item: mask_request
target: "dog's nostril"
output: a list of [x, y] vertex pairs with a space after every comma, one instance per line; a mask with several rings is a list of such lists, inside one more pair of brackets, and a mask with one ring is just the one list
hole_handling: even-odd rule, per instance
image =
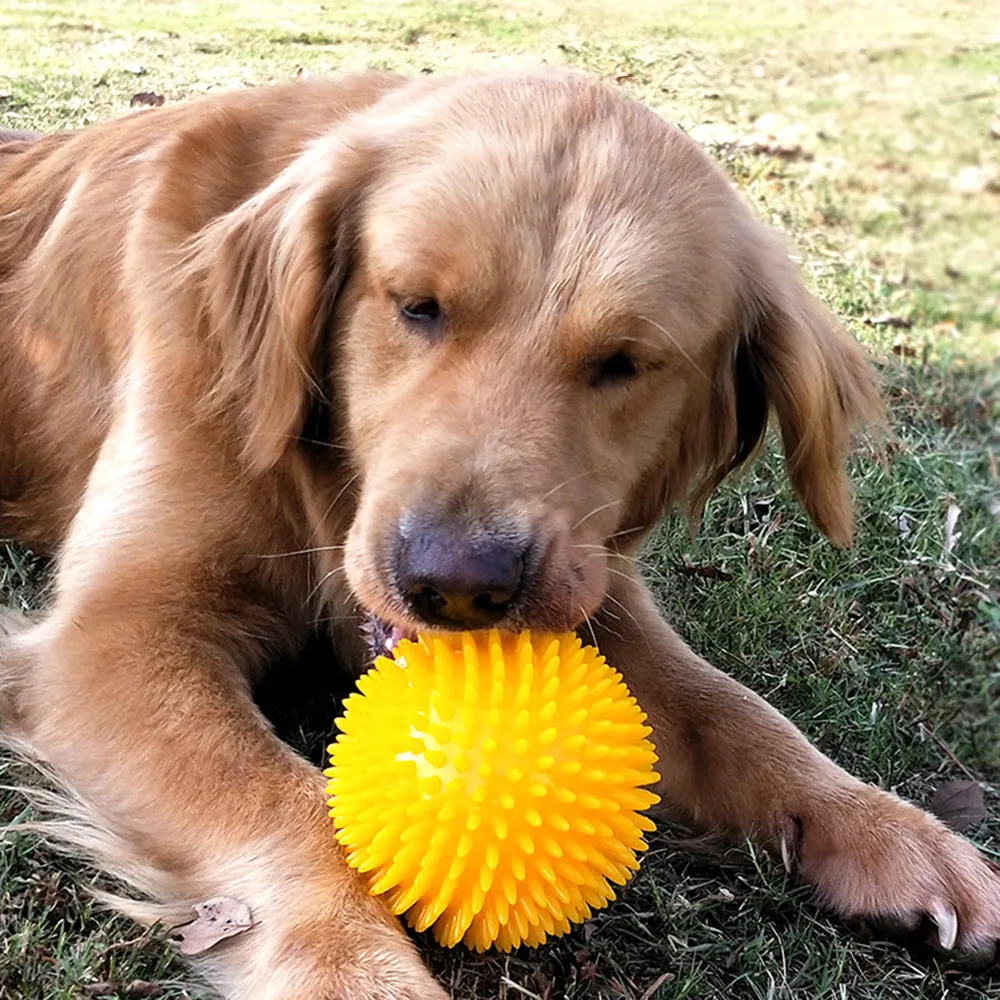
[[494, 591], [480, 594], [473, 598], [473, 603], [478, 607], [488, 610], [509, 604], [512, 594], [508, 592]]
[[408, 601], [413, 605], [422, 607], [433, 613], [440, 613], [447, 601], [441, 594], [432, 587], [421, 585], [411, 587], [408, 587], [406, 593]]

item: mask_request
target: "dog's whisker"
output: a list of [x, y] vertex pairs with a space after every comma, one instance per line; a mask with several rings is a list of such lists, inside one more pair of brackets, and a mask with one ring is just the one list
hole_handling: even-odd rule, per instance
[[314, 539], [343, 495], [360, 477], [360, 473], [354, 473], [344, 484], [328, 505], [323, 514], [319, 519], [313, 529], [312, 536]]
[[256, 558], [263, 559], [276, 559], [295, 556], [312, 554], [321, 552], [332, 551], [341, 551], [347, 547], [344, 545], [326, 545], [324, 546], [317, 546], [277, 553], [263, 554], [257, 554]]
[[598, 647], [598, 640], [590, 616], [582, 606], [579, 609], [583, 616], [584, 621], [590, 633], [593, 646]]
[[589, 469], [571, 476], [556, 486], [551, 489], [540, 498], [541, 502], [548, 499], [561, 489], [568, 485], [568, 484], [586, 476], [595, 474], [597, 469]]
[[326, 584], [329, 579], [339, 572], [347, 571], [343, 564], [339, 564], [325, 573], [310, 591], [306, 598], [306, 604], [311, 603], [318, 591]]
[[641, 626], [636, 616], [626, 605], [616, 598], [610, 593], [605, 593], [605, 599], [610, 601], [623, 611], [623, 613], [632, 621], [636, 628], [641, 630]]
[[628, 576], [620, 571], [613, 570], [610, 564], [617, 560], [621, 560], [634, 567], [652, 575], [659, 580], [668, 579], [658, 571], [654, 565], [644, 560], [637, 555], [630, 555], [609, 549], [605, 545], [594, 543], [573, 543], [573, 548], [598, 550], [585, 556], [584, 564], [605, 554], [609, 561], [609, 571], [616, 572], [623, 576]]
[[629, 582], [634, 582], [634, 577], [627, 573], [614, 567], [609, 565], [607, 568], [608, 572], [621, 578]]
[[621, 621], [621, 617], [610, 612], [606, 607], [602, 609], [604, 614], [610, 616], [613, 620], [617, 621]]
[[613, 500], [595, 508], [573, 525], [570, 531], [574, 531], [591, 518], [602, 511], [621, 504], [622, 500]]
[[312, 619], [307, 623], [311, 626], [319, 625], [334, 622], [347, 621], [360, 623], [363, 619], [362, 615], [355, 614], [353, 615], [336, 615], [317, 617]]
[[618, 538], [639, 533], [643, 529], [640, 527], [632, 527], [630, 528], [620, 530], [607, 537], [606, 543], [614, 540]]
[[347, 445], [332, 442], [322, 441], [317, 439], [305, 438], [301, 437], [297, 439], [299, 443], [307, 444], [313, 446], [325, 448], [333, 450], [348, 452], [349, 449]]

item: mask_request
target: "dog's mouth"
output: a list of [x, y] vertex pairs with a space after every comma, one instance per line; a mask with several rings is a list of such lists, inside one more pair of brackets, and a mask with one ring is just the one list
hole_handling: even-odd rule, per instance
[[369, 612], [366, 618], [363, 628], [368, 643], [370, 655], [373, 659], [378, 656], [392, 655], [398, 643], [404, 639], [415, 640], [417, 636], [415, 631], [391, 623]]

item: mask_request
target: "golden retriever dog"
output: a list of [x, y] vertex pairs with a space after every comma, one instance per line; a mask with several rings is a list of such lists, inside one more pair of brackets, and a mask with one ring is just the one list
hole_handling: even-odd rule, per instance
[[663, 777], [658, 790], [675, 813], [700, 828], [754, 835], [842, 916], [934, 927], [941, 952], [989, 959], [1000, 936], [1000, 878], [973, 846], [916, 807], [847, 775], [765, 702], [693, 654], [659, 615], [631, 557], [668, 505], [700, 506], [718, 482], [752, 456], [773, 413], [797, 496], [819, 529], [839, 546], [851, 540], [851, 499], [843, 465], [853, 427], [880, 412], [864, 354], [805, 290], [779, 239], [756, 221], [701, 148], [642, 105], [584, 76], [556, 71], [443, 79], [369, 75], [228, 93], [42, 139], [13, 138], [0, 151], [0, 533], [57, 556], [52, 598], [39, 620], [8, 625], [0, 702], [4, 728], [66, 783], [64, 834], [171, 914], [218, 895], [244, 901], [255, 926], [207, 951], [201, 966], [226, 998], [292, 1000], [443, 997], [409, 939], [346, 866], [332, 835], [320, 772], [281, 743], [253, 701], [252, 686], [274, 662], [301, 649], [318, 617], [328, 621], [342, 661], [363, 670], [369, 654], [357, 620], [370, 615], [390, 641], [419, 628], [577, 629], [584, 624], [649, 714]]

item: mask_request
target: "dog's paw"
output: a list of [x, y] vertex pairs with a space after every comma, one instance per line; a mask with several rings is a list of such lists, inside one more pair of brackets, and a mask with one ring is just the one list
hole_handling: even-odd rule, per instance
[[233, 892], [238, 887], [251, 915], [252, 927], [220, 942], [197, 957], [201, 970], [227, 1000], [448, 1000], [447, 993], [437, 984], [414, 945], [379, 897], [369, 896], [357, 874], [347, 868], [326, 825], [325, 815], [319, 852], [306, 865], [290, 851], [284, 837], [271, 842], [271, 853], [257, 852], [249, 869], [245, 858], [228, 870], [234, 874], [228, 884]]
[[339, 914], [336, 918], [296, 923], [275, 936], [263, 922], [244, 935], [224, 942], [206, 956], [208, 968], [204, 970], [223, 996], [235, 1000], [385, 1000], [448, 1000], [448, 994], [437, 984], [410, 941], [394, 923], [372, 922], [369, 913]]
[[821, 899], [848, 920], [898, 934], [920, 937], [937, 952], [972, 966], [986, 966], [1000, 955], [1000, 868], [988, 862], [971, 843], [951, 832], [934, 817], [892, 795], [860, 783], [841, 790], [813, 814], [783, 817], [778, 821], [777, 842], [786, 870], [797, 871], [816, 887]]
[[447, 995], [435, 981], [411, 942], [393, 920], [389, 926], [361, 924], [350, 927], [348, 940], [338, 931], [331, 937], [328, 926], [315, 925], [298, 927], [289, 934], [278, 954], [279, 961], [288, 971], [290, 979], [299, 979], [288, 992], [289, 997], [322, 997], [326, 1000], [448, 1000]]

